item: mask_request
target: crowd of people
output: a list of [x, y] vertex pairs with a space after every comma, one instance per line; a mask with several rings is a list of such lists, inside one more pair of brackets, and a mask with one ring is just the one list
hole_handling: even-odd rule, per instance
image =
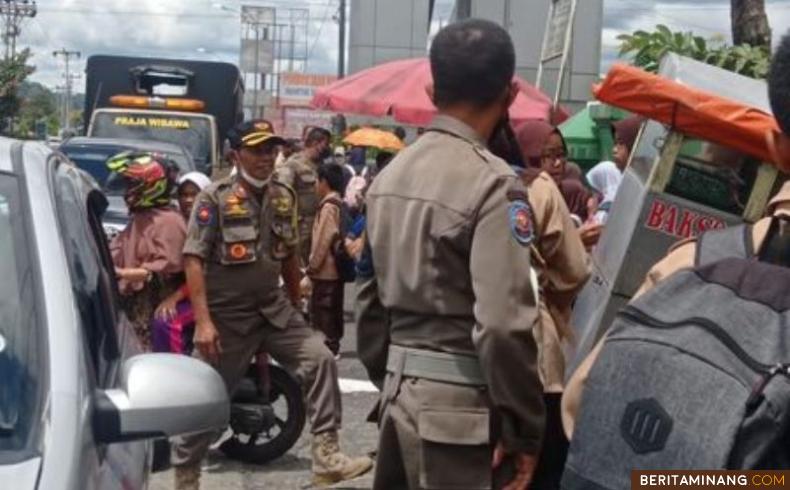
[[[329, 485], [364, 474], [374, 466], [370, 457], [349, 457], [340, 450], [341, 401], [336, 365], [344, 332], [344, 293], [347, 283], [356, 280], [356, 321], [359, 357], [382, 396], [376, 413], [380, 436], [373, 488], [559, 488], [583, 386], [603, 340], [566, 386], [566, 348], [574, 342], [570, 319], [574, 300], [590, 276], [590, 255], [606, 224], [643, 119], [634, 116], [615, 124], [613, 158], [584, 173], [569, 158], [568, 145], [559, 129], [539, 120], [513, 126], [506, 115], [518, 88], [512, 84], [515, 56], [508, 33], [490, 21], [468, 20], [444, 28], [433, 41], [430, 56], [434, 84], [429, 91], [440, 114], [399, 154], [378, 150], [373, 164], [363, 147], [334, 146], [331, 132], [317, 127], [308, 129], [298, 150], [276, 135], [273, 126], [264, 119], [242, 123], [228, 134], [233, 174], [213, 183], [199, 172], [177, 177], [174, 164], [161, 155], [127, 152], [109, 160], [109, 168], [125, 178], [130, 223], [111, 245], [125, 309], [145, 350], [198, 355], [218, 369], [231, 393], [254, 355], [263, 349], [297, 376], [303, 385], [311, 423], [314, 484]], [[199, 489], [200, 464], [214, 436], [203, 433], [174, 441], [177, 490]], [[690, 265], [694, 241], [677, 247], [651, 271], [640, 295], [674, 271]], [[787, 135], [774, 136], [777, 158], [788, 160]], [[790, 199], [783, 193], [773, 201], [771, 211], [785, 210]], [[785, 104], [778, 88], [771, 93], [778, 118]], [[790, 41], [785, 41], [776, 57], [790, 57]]]

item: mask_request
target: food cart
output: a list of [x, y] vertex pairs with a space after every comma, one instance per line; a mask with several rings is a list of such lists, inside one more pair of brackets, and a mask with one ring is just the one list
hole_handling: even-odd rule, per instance
[[592, 254], [592, 277], [578, 297], [571, 321], [577, 336], [574, 352], [569, 357], [569, 375], [606, 331], [618, 310], [628, 302], [642, 283], [648, 270], [666, 254], [671, 245], [683, 239], [696, 236], [705, 231], [757, 220], [763, 216], [768, 200], [786, 178], [769, 161], [766, 134], [777, 127], [770, 110], [765, 83], [670, 53], [663, 60], [657, 76], [629, 66], [617, 65], [595, 89], [596, 96], [601, 102], [647, 117], [639, 133], [601, 241]]

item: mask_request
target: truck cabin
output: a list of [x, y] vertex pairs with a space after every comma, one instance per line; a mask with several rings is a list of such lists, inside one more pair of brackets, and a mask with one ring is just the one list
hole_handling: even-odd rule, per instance
[[87, 68], [86, 107], [87, 135], [92, 137], [155, 140], [183, 145], [193, 155], [198, 169], [208, 175], [220, 166], [221, 145], [225, 132], [243, 118], [242, 101], [244, 90], [240, 72], [236, 66], [228, 63], [185, 60], [170, 60], [97, 55], [89, 58]]
[[[652, 118], [643, 124], [633, 150], [606, 227], [592, 258], [592, 276], [576, 301], [571, 321], [577, 336], [576, 350], [567, 370], [569, 375], [608, 329], [617, 311], [627, 303], [640, 287], [649, 269], [665, 255], [674, 243], [697, 236], [705, 231], [759, 220], [764, 214], [768, 201], [785, 180], [773, 164], [764, 162], [766, 151], [744, 151], [745, 146], [739, 141], [736, 147], [726, 135], [705, 129], [706, 137], [694, 136], [705, 119], [688, 109], [687, 130], [680, 124], [669, 124], [656, 114], [642, 113]], [[671, 81], [681, 81], [685, 85], [760, 111], [765, 116], [759, 121], [772, 121], [765, 83], [673, 55], [664, 59], [659, 75]], [[629, 100], [614, 100], [627, 110], [640, 109]], [[755, 148], [760, 134], [754, 134]]]

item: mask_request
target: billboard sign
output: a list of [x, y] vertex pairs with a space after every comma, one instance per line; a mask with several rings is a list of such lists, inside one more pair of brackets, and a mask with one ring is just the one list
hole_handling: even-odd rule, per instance
[[542, 61], [548, 61], [562, 56], [565, 51], [567, 38], [573, 12], [574, 0], [553, 0], [548, 27], [541, 57]]
[[296, 73], [289, 72], [281, 74], [280, 79], [280, 89], [279, 93], [280, 101], [280, 105], [287, 106], [300, 106], [307, 107], [312, 99], [316, 89], [329, 84], [337, 80], [337, 75], [323, 75]]
[[274, 64], [274, 42], [269, 40], [241, 39], [241, 50], [240, 67], [243, 72], [248, 73], [272, 73]]
[[333, 113], [330, 112], [318, 111], [302, 107], [283, 107], [283, 125], [281, 129], [281, 134], [286, 137], [291, 138], [301, 138], [305, 127], [316, 127], [331, 128]]

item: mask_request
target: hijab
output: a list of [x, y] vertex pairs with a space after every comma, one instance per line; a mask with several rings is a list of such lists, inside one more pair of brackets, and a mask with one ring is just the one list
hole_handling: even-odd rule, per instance
[[209, 184], [210, 186], [211, 180], [206, 175], [200, 172], [194, 171], [183, 175], [178, 180], [178, 186], [179, 188], [184, 184], [188, 182], [193, 184], [198, 187], [201, 191], [205, 189]]
[[616, 139], [622, 142], [628, 150], [631, 153], [642, 124], [645, 120], [645, 118], [640, 116], [632, 116], [616, 122], [612, 124]]
[[586, 174], [587, 180], [591, 187], [603, 196], [603, 202], [613, 202], [622, 179], [622, 174], [614, 162], [609, 161], [605, 161], [596, 165]]
[[548, 137], [554, 132], [555, 128], [546, 122], [538, 120], [531, 120], [523, 123], [516, 128], [516, 139], [520, 147], [523, 161], [529, 166], [540, 168], [540, 163], [543, 146]]
[[[581, 182], [581, 172], [577, 167], [573, 169], [572, 162], [566, 160], [565, 175], [559, 185], [560, 190], [568, 207], [571, 214], [578, 216], [583, 223], [587, 221], [589, 217], [589, 208], [588, 204], [593, 195], [587, 187]], [[568, 151], [567, 143], [559, 128], [553, 128], [552, 132], [545, 138], [544, 144], [550, 135], [557, 134], [561, 139], [567, 155]]]

